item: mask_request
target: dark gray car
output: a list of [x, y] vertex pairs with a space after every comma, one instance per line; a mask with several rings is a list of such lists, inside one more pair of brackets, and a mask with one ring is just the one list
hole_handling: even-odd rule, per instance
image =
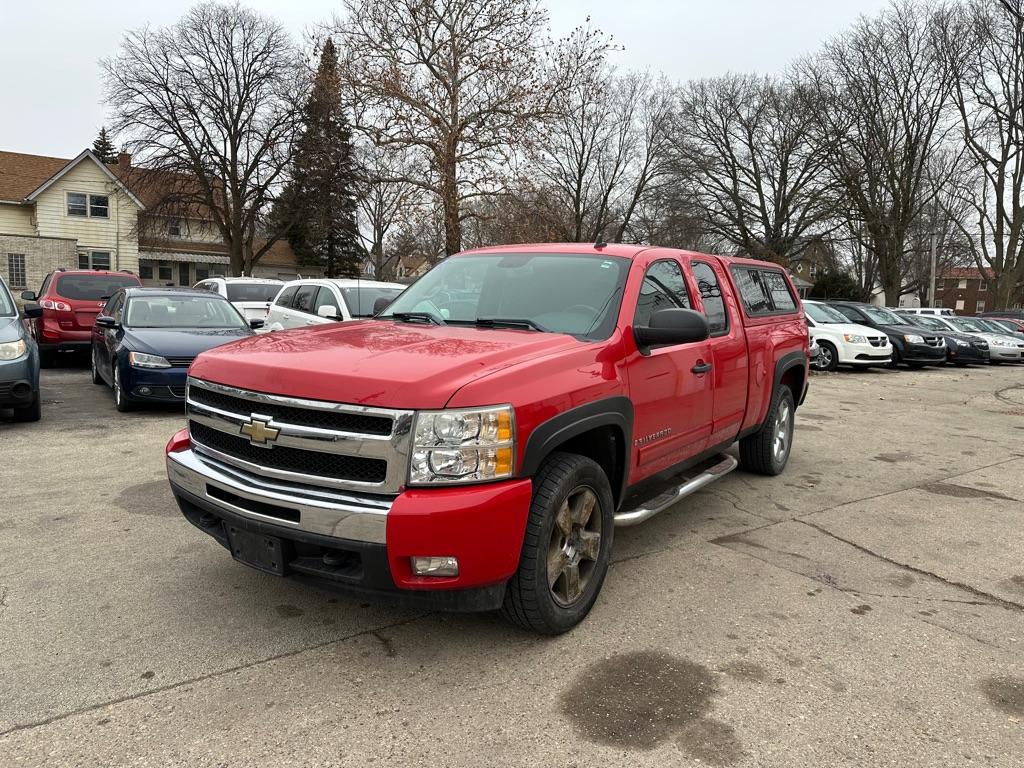
[[[37, 345], [27, 330], [5, 282], [0, 277], [0, 410], [13, 408], [15, 421], [38, 421], [41, 417], [40, 386], [40, 360]], [[43, 312], [37, 305], [30, 305], [25, 308], [25, 317], [39, 317]]]

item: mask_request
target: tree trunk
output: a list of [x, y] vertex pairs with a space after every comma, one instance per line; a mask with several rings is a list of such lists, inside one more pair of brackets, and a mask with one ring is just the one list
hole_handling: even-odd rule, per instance
[[230, 276], [237, 277], [243, 274], [246, 266], [245, 261], [244, 245], [242, 237], [233, 237], [228, 241], [230, 262], [229, 267]]

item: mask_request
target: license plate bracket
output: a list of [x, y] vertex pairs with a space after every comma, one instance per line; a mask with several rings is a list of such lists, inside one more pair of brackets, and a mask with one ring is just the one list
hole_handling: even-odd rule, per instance
[[279, 538], [249, 531], [229, 523], [226, 527], [232, 557], [239, 562], [262, 571], [279, 576], [284, 576], [285, 572], [284, 556], [282, 542]]

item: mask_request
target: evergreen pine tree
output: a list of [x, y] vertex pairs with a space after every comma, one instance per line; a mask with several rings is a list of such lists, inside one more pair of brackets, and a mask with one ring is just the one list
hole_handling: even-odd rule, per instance
[[100, 131], [92, 146], [92, 150], [103, 163], [113, 163], [117, 161], [117, 151], [113, 143], [110, 139], [105, 127], [101, 127]]
[[301, 263], [322, 266], [328, 277], [355, 276], [359, 273], [362, 250], [358, 235], [356, 211], [356, 171], [351, 142], [351, 130], [342, 103], [337, 51], [329, 38], [323, 48], [310, 97], [303, 109], [304, 128], [296, 146], [291, 183], [282, 196], [278, 212], [290, 218], [288, 240]]

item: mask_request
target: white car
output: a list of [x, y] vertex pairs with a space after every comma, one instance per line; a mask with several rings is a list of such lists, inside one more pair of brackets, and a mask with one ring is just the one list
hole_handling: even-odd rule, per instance
[[266, 320], [272, 302], [284, 284], [283, 280], [237, 277], [215, 277], [198, 282], [193, 288], [211, 291], [225, 297], [236, 307], [246, 320]]
[[811, 337], [821, 349], [816, 364], [820, 370], [834, 371], [840, 365], [859, 367], [888, 366], [892, 359], [892, 349], [887, 335], [880, 330], [852, 323], [845, 316], [828, 306], [815, 301], [802, 301]]
[[378, 301], [385, 300], [389, 303], [401, 293], [407, 286], [397, 283], [355, 279], [303, 279], [286, 283], [275, 298], [267, 316], [266, 327], [270, 332], [373, 316]]

